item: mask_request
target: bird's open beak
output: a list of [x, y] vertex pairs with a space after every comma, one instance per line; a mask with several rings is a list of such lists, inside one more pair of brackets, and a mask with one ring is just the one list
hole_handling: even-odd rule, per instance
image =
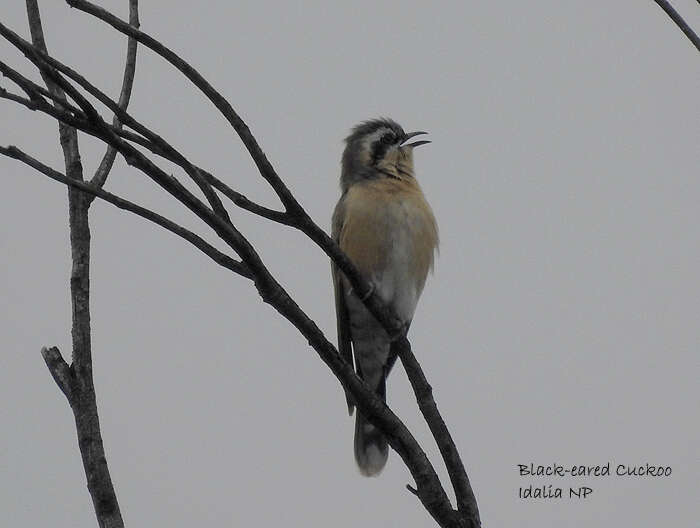
[[405, 135], [401, 144], [402, 147], [409, 147], [413, 148], [422, 145], [430, 143], [432, 141], [424, 140], [416, 141], [412, 143], [406, 144], [406, 141], [418, 135], [427, 134], [427, 132], [421, 131], [415, 131], [417, 132], [412, 132]]

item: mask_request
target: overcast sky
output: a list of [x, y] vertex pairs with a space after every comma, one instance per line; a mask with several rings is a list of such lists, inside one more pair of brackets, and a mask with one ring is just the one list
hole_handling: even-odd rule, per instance
[[[193, 63], [245, 118], [276, 168], [316, 221], [327, 227], [338, 195], [339, 160], [348, 129], [362, 119], [389, 115], [409, 130], [428, 130], [433, 143], [416, 153], [417, 175], [439, 221], [442, 242], [439, 260], [416, 313], [410, 336], [461, 452], [478, 499], [484, 527], [696, 526], [699, 479], [700, 219], [699, 56], [688, 40], [652, 1], [422, 2], [200, 2], [141, 0], [141, 27]], [[339, 384], [299, 334], [258, 298], [250, 283], [216, 265], [177, 237], [105, 203], [93, 203], [92, 307], [94, 368], [103, 438], [124, 518], [128, 526], [335, 526], [339, 527], [434, 526], [426, 511], [404, 486], [413, 480], [394, 452], [379, 479], [361, 478], [352, 456], [353, 419], [348, 418]], [[41, 345], [55, 345], [70, 356], [69, 253], [65, 188], [7, 158], [0, 158], [3, 195], [0, 211], [0, 424], [0, 526], [80, 528], [96, 526], [76, 443], [72, 413], [39, 357]], [[140, 51], [131, 112], [233, 187], [271, 206], [277, 203], [227, 124], [192, 86], [153, 53]], [[303, 309], [335, 340], [335, 322], [328, 259], [300, 234], [232, 209], [234, 220]], [[116, 96], [126, 40], [106, 26], [60, 2], [41, 2], [49, 51]], [[15, 144], [62, 170], [62, 160], [54, 122], [0, 101], [0, 145]], [[119, 159], [106, 187], [215, 238], [147, 179]], [[670, 477], [522, 477], [517, 464], [598, 465], [670, 465]], [[389, 403], [424, 444], [441, 474], [445, 474], [400, 366], [389, 379]], [[4, 2], [2, 22], [28, 36], [23, 2]], [[520, 486], [561, 486], [564, 499], [519, 499]], [[103, 151], [97, 143], [81, 137], [84, 167], [93, 172]], [[700, 29], [700, 10], [695, 0], [675, 0], [674, 4], [696, 30]], [[0, 58], [39, 78], [17, 53], [2, 41]], [[568, 489], [583, 485], [595, 490], [586, 500], [568, 499]], [[101, 2], [125, 18], [127, 0]]]

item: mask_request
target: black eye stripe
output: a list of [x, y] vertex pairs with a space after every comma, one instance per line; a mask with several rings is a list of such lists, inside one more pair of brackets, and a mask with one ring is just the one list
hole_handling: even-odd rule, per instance
[[372, 156], [372, 162], [375, 166], [383, 157], [388, 149], [390, 145], [380, 140], [374, 143], [373, 147]]
[[396, 137], [393, 132], [388, 132], [384, 134], [383, 134], [380, 139], [381, 142], [387, 145], [394, 143], [396, 139]]
[[372, 145], [372, 164], [375, 165], [381, 160], [391, 146], [397, 143], [399, 136], [392, 130], [388, 130], [377, 139], [376, 139]]

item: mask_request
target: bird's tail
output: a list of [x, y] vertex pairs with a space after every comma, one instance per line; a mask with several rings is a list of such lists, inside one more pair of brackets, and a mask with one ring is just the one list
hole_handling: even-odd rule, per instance
[[356, 462], [361, 473], [365, 476], [377, 476], [385, 466], [388, 456], [388, 444], [385, 436], [374, 425], [367, 421], [360, 411], [358, 410], [356, 414], [356, 419], [354, 441], [354, 450]]
[[[351, 306], [351, 326], [355, 364], [357, 373], [382, 401], [386, 401], [386, 378], [389, 372], [388, 368], [388, 361], [391, 350], [391, 342], [386, 332], [366, 309], [363, 305]], [[367, 419], [359, 409], [357, 409], [354, 439], [354, 452], [356, 461], [360, 471], [364, 476], [375, 476], [379, 474], [387, 462], [388, 456], [388, 443], [386, 437], [371, 423]], [[360, 302], [352, 297], [348, 299]]]
[[[356, 415], [356, 419], [354, 439], [354, 451], [356, 462], [361, 473], [365, 476], [378, 476], [386, 464], [388, 457], [388, 443], [386, 438], [378, 428], [368, 421], [358, 409]], [[376, 391], [378, 396], [384, 401], [386, 401], [386, 377], [382, 374]]]

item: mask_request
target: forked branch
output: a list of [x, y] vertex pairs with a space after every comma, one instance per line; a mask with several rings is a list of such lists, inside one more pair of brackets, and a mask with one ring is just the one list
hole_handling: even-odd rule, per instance
[[[42, 355], [51, 374], [68, 401], [74, 413], [79, 446], [90, 493], [100, 528], [123, 528], [124, 524], [108, 468], [100, 429], [92, 371], [89, 289], [90, 235], [88, 216], [90, 196], [71, 186], [69, 190], [69, 223], [72, 263], [70, 286], [72, 309], [72, 364], [68, 365], [56, 347], [42, 349]], [[76, 129], [64, 122], [59, 122], [59, 133], [66, 171], [65, 182], [83, 184], [83, 170], [81, 162]], [[54, 82], [49, 72], [40, 70], [48, 90], [37, 89], [16, 76], [12, 79], [27, 93], [32, 103], [50, 106], [43, 98], [48, 97], [58, 111], [65, 112], [76, 111], [67, 101], [62, 87]], [[47, 49], [37, 0], [26, 0], [29, 28], [36, 53], [46, 53]], [[126, 107], [133, 80], [137, 42], [130, 38], [126, 72], [122, 88], [122, 107]], [[113, 153], [106, 157], [96, 178], [97, 187], [102, 186], [113, 163]], [[138, 20], [136, 0], [131, 0], [130, 5], [130, 19]], [[20, 97], [13, 97], [14, 102], [20, 102]]]

